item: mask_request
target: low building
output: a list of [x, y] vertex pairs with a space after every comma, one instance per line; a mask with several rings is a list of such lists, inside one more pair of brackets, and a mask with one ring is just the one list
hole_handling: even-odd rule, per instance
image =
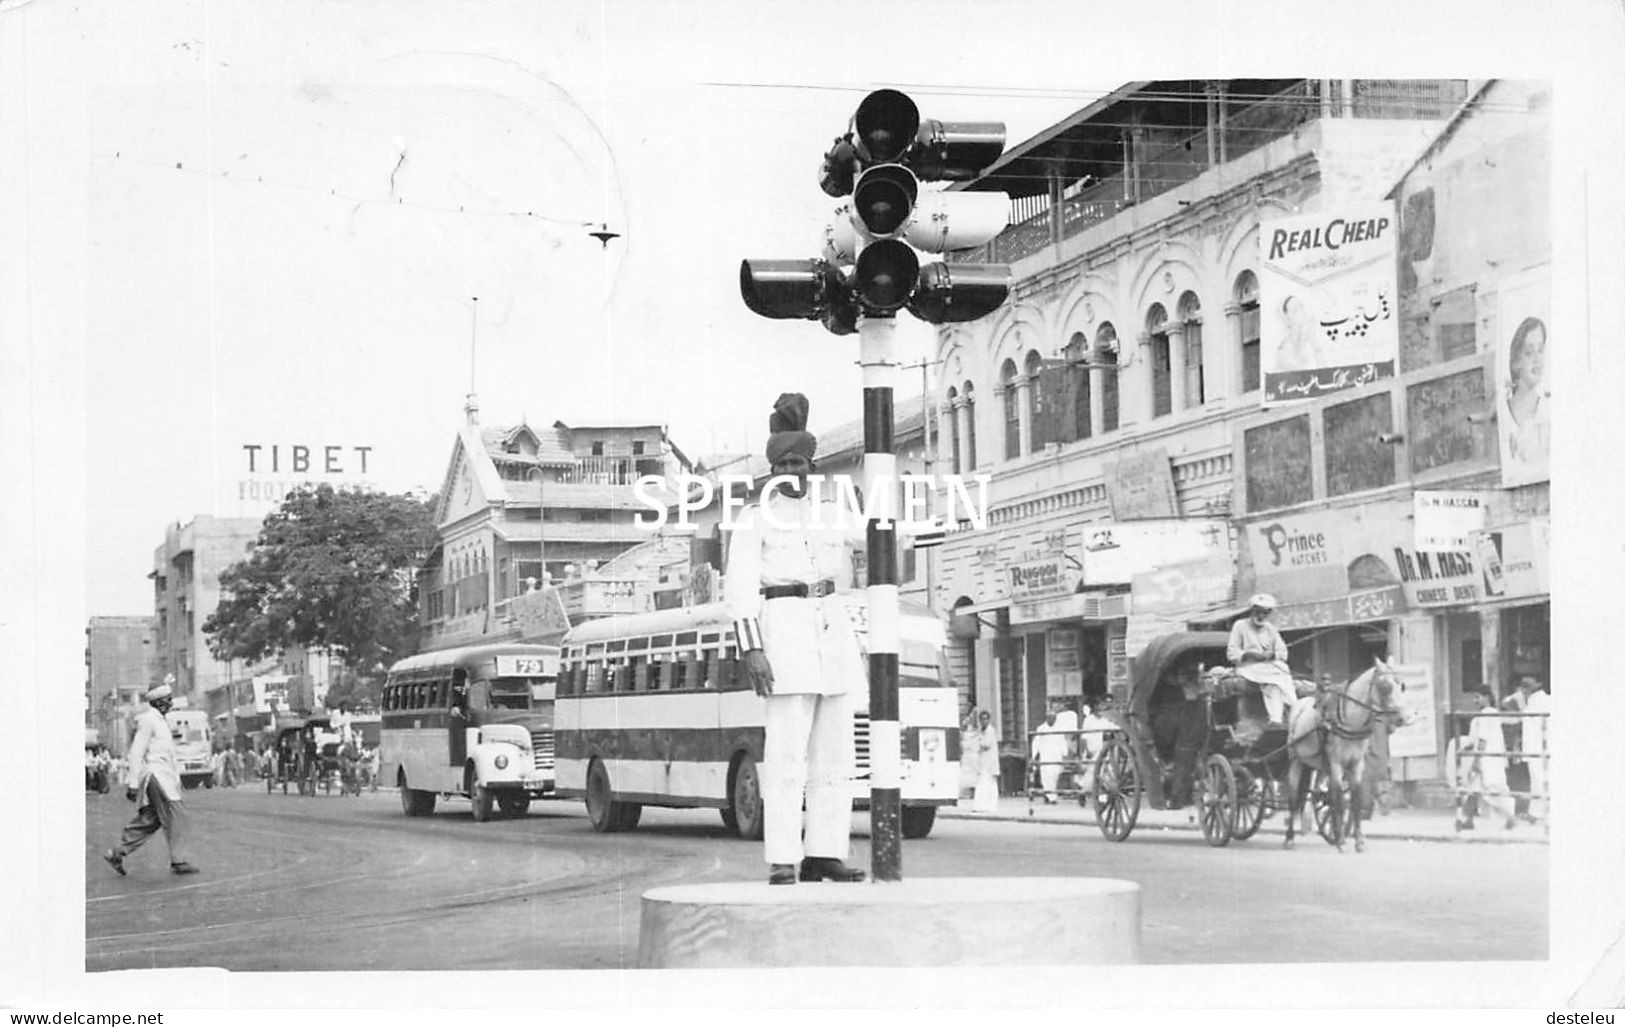
[[122, 756], [127, 750], [134, 718], [145, 704], [144, 692], [162, 678], [159, 668], [158, 624], [156, 616], [92, 616], [86, 629], [86, 728], [96, 730], [102, 743], [116, 756]]
[[650, 539], [651, 532], [636, 522], [647, 509], [634, 484], [651, 475], [666, 483], [653, 494], [664, 503], [675, 497], [675, 480], [693, 466], [660, 425], [533, 426], [482, 427], [471, 396], [466, 421], [453, 446], [435, 515], [439, 542], [419, 572], [422, 651], [529, 636], [513, 603], [531, 591], [554, 585], [570, 592], [575, 608], [572, 620], [617, 613], [635, 598], [620, 593], [621, 586], [597, 574], [599, 568]]

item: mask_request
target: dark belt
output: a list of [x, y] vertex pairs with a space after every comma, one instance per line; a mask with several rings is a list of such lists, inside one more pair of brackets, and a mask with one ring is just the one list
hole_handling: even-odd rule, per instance
[[804, 583], [766, 586], [761, 588], [761, 594], [767, 599], [774, 599], [791, 597], [800, 598], [819, 598], [832, 594], [835, 590], [833, 580], [826, 579], [809, 585]]

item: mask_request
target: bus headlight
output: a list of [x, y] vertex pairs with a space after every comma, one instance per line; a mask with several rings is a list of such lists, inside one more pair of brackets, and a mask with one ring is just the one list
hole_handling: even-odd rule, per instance
[[499, 770], [503, 770], [507, 768], [509, 762], [508, 757], [504, 754], [497, 754], [494, 759], [494, 765]]

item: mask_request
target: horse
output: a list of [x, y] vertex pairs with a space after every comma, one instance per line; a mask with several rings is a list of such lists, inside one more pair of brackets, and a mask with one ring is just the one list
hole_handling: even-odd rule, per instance
[[[1361, 815], [1364, 799], [1364, 765], [1370, 738], [1379, 717], [1393, 726], [1402, 726], [1412, 718], [1401, 702], [1402, 691], [1397, 676], [1389, 665], [1378, 658], [1373, 667], [1344, 686], [1324, 691], [1315, 702], [1299, 702], [1292, 710], [1287, 746], [1289, 751], [1288, 794], [1291, 798], [1284, 847], [1294, 847], [1294, 831], [1307, 797], [1310, 769], [1326, 774], [1330, 782], [1330, 814], [1339, 825], [1345, 815], [1345, 782], [1354, 805], [1352, 812], [1353, 834], [1357, 853], [1365, 851]], [[1336, 830], [1337, 850], [1343, 851], [1341, 830]]]

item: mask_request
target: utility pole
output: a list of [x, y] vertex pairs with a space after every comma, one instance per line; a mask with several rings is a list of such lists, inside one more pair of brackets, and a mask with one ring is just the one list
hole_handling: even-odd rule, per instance
[[1005, 143], [1003, 123], [923, 121], [911, 97], [885, 88], [867, 95], [853, 114], [849, 131], [827, 150], [819, 174], [820, 186], [829, 197], [847, 197], [826, 229], [823, 257], [807, 260], [744, 260], [739, 274], [742, 299], [753, 312], [772, 319], [818, 320], [834, 335], [858, 334], [863, 381], [864, 441], [864, 493], [876, 508], [867, 528], [870, 798], [872, 878], [879, 883], [901, 881], [902, 764], [899, 713], [899, 616], [896, 525], [899, 485], [896, 477], [894, 395], [902, 370], [895, 357], [895, 317], [902, 308], [931, 324], [975, 321], [1005, 304], [1012, 272], [1007, 266], [940, 262], [922, 266], [917, 251], [940, 253], [982, 246], [1008, 225], [1009, 198], [1003, 193], [919, 189], [922, 181], [970, 181], [1000, 157]]

